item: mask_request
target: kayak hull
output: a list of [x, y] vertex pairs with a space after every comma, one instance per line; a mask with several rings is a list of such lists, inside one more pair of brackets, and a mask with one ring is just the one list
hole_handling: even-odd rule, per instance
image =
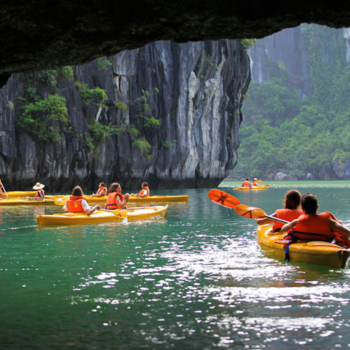
[[40, 206], [44, 205], [54, 205], [54, 198], [46, 198], [43, 200], [27, 200], [23, 198], [13, 198], [9, 197], [11, 198], [0, 198], [0, 206], [5, 206], [24, 205]]
[[267, 190], [268, 188], [268, 186], [252, 186], [251, 188], [247, 187], [237, 187], [232, 189], [235, 190], [242, 190], [246, 191], [255, 190]]
[[[289, 250], [290, 261], [297, 262], [309, 263], [326, 266], [333, 268], [344, 268], [346, 265], [350, 254], [350, 250], [331, 243], [318, 241], [304, 242], [294, 243], [290, 245]], [[274, 243], [279, 239], [283, 238], [285, 234], [271, 232], [272, 226], [270, 225], [259, 225], [257, 231], [258, 242], [261, 248], [274, 257], [284, 260], [286, 247], [282, 244]]]
[[[156, 196], [142, 197], [138, 197], [130, 196], [128, 202], [131, 203], [151, 203], [164, 202], [162, 203], [171, 202], [175, 202], [188, 201], [189, 197], [188, 195], [179, 195], [177, 196]], [[107, 200], [107, 196], [99, 197], [87, 195], [86, 196], [85, 194], [84, 199], [86, 199], [88, 203], [103, 204], [105, 204]], [[54, 196], [57, 198], [69, 198], [69, 196]], [[59, 200], [56, 200], [57, 204], [61, 205]]]
[[37, 220], [39, 225], [65, 225], [96, 224], [114, 222], [122, 222], [126, 217], [129, 221], [163, 218], [167, 211], [168, 206], [153, 206], [155, 207], [141, 208], [137, 208], [122, 210], [116, 210], [108, 212], [106, 211], [99, 211], [94, 213], [89, 216], [84, 213], [67, 213], [48, 215], [38, 215]]

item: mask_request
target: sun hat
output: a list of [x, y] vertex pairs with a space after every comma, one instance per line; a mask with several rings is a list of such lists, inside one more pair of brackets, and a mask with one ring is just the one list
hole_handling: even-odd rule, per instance
[[254, 181], [257, 181], [259, 179], [255, 178], [254, 177]]
[[35, 190], [40, 189], [41, 189], [45, 187], [46, 186], [42, 184], [41, 185], [38, 181], [34, 187], [33, 185], [33, 189], [37, 189]]

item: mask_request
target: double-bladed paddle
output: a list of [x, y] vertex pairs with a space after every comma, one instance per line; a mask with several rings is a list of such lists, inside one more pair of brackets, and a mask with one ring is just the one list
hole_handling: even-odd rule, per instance
[[237, 205], [241, 204], [239, 200], [235, 197], [229, 194], [222, 191], [215, 189], [213, 189], [209, 191], [208, 195], [209, 197], [213, 202], [225, 207], [232, 209], [234, 209]]
[[208, 195], [210, 199], [214, 202], [227, 208], [234, 209], [238, 215], [248, 218], [258, 219], [259, 218], [268, 218], [274, 221], [277, 221], [283, 223], [288, 223], [290, 222], [271, 216], [267, 215], [262, 209], [241, 204], [239, 200], [235, 197], [225, 192], [215, 189], [209, 191]]

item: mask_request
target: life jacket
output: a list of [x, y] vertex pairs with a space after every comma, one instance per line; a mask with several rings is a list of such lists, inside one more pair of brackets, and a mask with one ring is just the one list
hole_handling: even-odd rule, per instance
[[245, 181], [242, 183], [242, 187], [250, 187], [251, 186], [249, 181], [245, 180], [247, 181]]
[[148, 186], [147, 186], [143, 187], [143, 189], [138, 193], [141, 195], [143, 195], [144, 190], [147, 190], [147, 193], [145, 197], [148, 197], [150, 194], [150, 190]]
[[69, 212], [85, 212], [85, 210], [83, 208], [81, 203], [84, 198], [80, 196], [70, 196], [66, 203], [67, 208]]
[[100, 187], [97, 192], [96, 194], [98, 194], [98, 195], [102, 193], [103, 193], [104, 196], [108, 195], [107, 194], [107, 188], [105, 187]]
[[111, 192], [113, 193], [109, 193], [105, 206], [106, 209], [120, 209], [122, 208], [118, 208], [118, 206], [116, 202], [116, 197], [118, 196], [121, 202], [125, 201], [124, 200], [124, 196], [121, 194], [115, 193], [117, 192]]
[[[39, 191], [38, 189], [35, 195], [35, 198], [43, 198], [45, 197], [45, 193], [43, 189], [39, 189]], [[39, 194], [41, 193], [42, 195]]]
[[254, 181], [253, 183], [252, 181], [252, 186], [259, 186], [259, 184], [258, 183]]
[[340, 223], [341, 223], [332, 213], [328, 212], [317, 214], [304, 214], [299, 217], [297, 225], [282, 239], [274, 243], [287, 244], [285, 255], [285, 261], [290, 261], [289, 250], [289, 246], [298, 240], [321, 241], [331, 242], [334, 240], [337, 245], [344, 247], [350, 247], [350, 241], [337, 232], [332, 232], [329, 226], [329, 220], [332, 219]]
[[2, 189], [2, 186], [0, 186], [0, 194], [4, 193]]
[[320, 214], [303, 214], [298, 218], [298, 222], [294, 229], [292, 233], [295, 238], [301, 240], [307, 240], [324, 241], [331, 242], [333, 238], [333, 233], [329, 227], [329, 223], [330, 217], [328, 213], [322, 213]]
[[[290, 221], [289, 222], [299, 218], [302, 214], [304, 214], [303, 210], [299, 209], [278, 209], [280, 210], [276, 210], [277, 215], [277, 219], [278, 218], [288, 221]], [[284, 224], [276, 221], [273, 224], [272, 232], [278, 232], [282, 228]]]

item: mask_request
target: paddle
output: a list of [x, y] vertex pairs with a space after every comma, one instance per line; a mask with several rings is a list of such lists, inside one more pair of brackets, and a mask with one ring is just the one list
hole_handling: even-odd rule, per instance
[[7, 197], [8, 197], [8, 195], [3, 184], [2, 183], [0, 178], [0, 184], [1, 184], [4, 191]]
[[235, 197], [229, 194], [222, 191], [215, 189], [213, 189], [209, 191], [208, 195], [209, 197], [213, 202], [225, 207], [232, 209], [234, 209], [236, 206], [241, 204], [239, 200]]
[[248, 218], [258, 219], [263, 218], [268, 218], [274, 221], [277, 221], [286, 224], [290, 222], [271, 216], [266, 214], [262, 209], [254, 207], [250, 207], [246, 205], [240, 204], [235, 207], [235, 210], [238, 215]]

